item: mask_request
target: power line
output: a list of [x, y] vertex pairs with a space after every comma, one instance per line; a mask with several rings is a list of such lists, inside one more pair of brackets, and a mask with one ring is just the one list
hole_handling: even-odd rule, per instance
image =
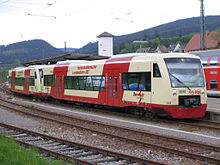
[[3, 4], [9, 2], [11, 0], [7, 0], [5, 1], [0, 3], [1, 4]]
[[51, 16], [45, 15], [41, 15], [28, 13], [29, 16], [44, 17], [52, 18], [56, 19], [56, 16]]
[[116, 20], [128, 22], [133, 23], [133, 21], [131, 20], [119, 18], [115, 18]]

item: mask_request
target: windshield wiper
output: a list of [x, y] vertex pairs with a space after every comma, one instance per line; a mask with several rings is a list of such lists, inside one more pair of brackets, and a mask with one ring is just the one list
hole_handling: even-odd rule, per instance
[[184, 83], [178, 78], [169, 72], [170, 75], [174, 78], [185, 87], [189, 89], [190, 92], [191, 90], [189, 86], [188, 86]]

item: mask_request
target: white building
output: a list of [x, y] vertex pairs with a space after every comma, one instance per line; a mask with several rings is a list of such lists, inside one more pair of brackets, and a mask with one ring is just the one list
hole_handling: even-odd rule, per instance
[[113, 35], [107, 32], [104, 32], [98, 36], [97, 37], [99, 38], [98, 47], [98, 55], [104, 56], [108, 56], [109, 57], [113, 55]]

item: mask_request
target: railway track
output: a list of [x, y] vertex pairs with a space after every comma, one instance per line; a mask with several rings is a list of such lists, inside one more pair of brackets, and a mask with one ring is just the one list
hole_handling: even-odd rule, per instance
[[[135, 130], [122, 127], [109, 125], [93, 121], [89, 121], [81, 118], [76, 118], [72, 116], [59, 113], [51, 112], [38, 108], [31, 106], [27, 106], [16, 103], [18, 105], [11, 105], [12, 103], [5, 100], [1, 100], [1, 105], [9, 108], [14, 111], [19, 111], [26, 114], [42, 118], [70, 126], [76, 127], [94, 132], [99, 134], [103, 134], [110, 137], [117, 138], [124, 141], [141, 145], [150, 148], [162, 150], [173, 154], [182, 156], [193, 159], [204, 161], [208, 163], [212, 163], [217, 164], [220, 162], [220, 147], [201, 143], [184, 140], [177, 138], [173, 138], [145, 132], [139, 130]], [[84, 122], [87, 124], [82, 124]]]
[[203, 128], [212, 129], [220, 131], [220, 122], [216, 121], [202, 120], [203, 119], [199, 120], [195, 120], [195, 119], [190, 122], [181, 122], [186, 125], [199, 127]]
[[142, 158], [137, 157], [120, 153], [102, 149], [69, 141], [42, 134], [27, 130], [21, 128], [6, 124], [0, 123], [0, 133], [14, 138], [20, 143], [27, 146], [33, 146], [39, 149], [40, 151], [48, 153], [52, 155], [62, 157], [70, 160], [74, 160], [81, 164], [90, 165], [101, 164], [99, 165], [106, 164], [104, 165], [111, 164], [122, 164], [129, 165], [160, 164], [164, 164], [162, 163], [156, 162]]

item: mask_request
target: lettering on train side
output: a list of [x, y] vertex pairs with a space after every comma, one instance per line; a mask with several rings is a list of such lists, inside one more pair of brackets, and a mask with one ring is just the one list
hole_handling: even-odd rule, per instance
[[98, 67], [96, 65], [93, 65], [89, 66], [78, 66], [77, 69], [79, 70], [92, 69], [96, 69]]

